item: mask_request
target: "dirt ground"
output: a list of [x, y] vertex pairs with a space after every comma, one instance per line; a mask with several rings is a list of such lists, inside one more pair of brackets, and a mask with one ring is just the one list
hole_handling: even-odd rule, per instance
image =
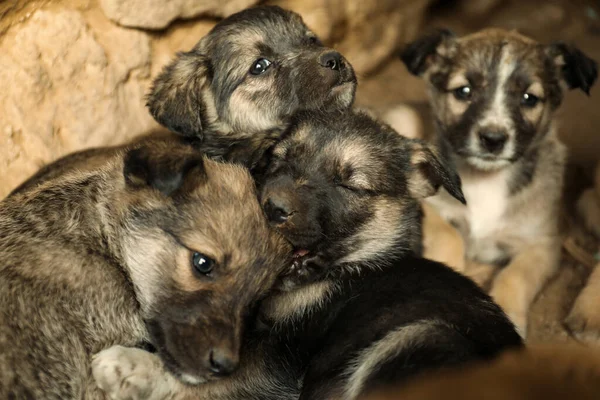
[[[545, 43], [560, 40], [573, 43], [591, 57], [600, 61], [600, 2], [564, 0], [546, 1], [484, 1], [490, 4], [495, 3], [487, 12], [474, 11], [470, 0], [455, 1], [441, 0], [432, 7], [424, 30], [436, 27], [447, 27], [460, 35], [491, 26], [515, 29]], [[561, 138], [568, 145], [570, 152], [570, 165], [568, 169], [565, 192], [565, 237], [574, 238], [577, 244], [592, 254], [598, 250], [598, 244], [583, 228], [572, 212], [573, 203], [583, 188], [589, 185], [593, 166], [600, 157], [600, 135], [596, 132], [600, 124], [600, 89], [597, 83], [589, 98], [581, 93], [568, 93], [558, 115]], [[532, 309], [529, 322], [529, 342], [573, 340], [561, 324], [576, 296], [583, 286], [591, 270], [590, 266], [576, 260], [569, 251], [564, 250], [561, 268], [559, 272], [538, 297]], [[410, 76], [399, 59], [393, 59], [373, 76], [360, 78], [357, 103], [380, 111], [403, 101], [422, 107], [426, 101], [423, 83], [417, 78]]]

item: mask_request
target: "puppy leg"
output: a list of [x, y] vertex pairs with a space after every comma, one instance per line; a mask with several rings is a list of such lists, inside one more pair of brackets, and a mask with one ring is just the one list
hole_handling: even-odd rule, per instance
[[497, 276], [492, 285], [490, 294], [503, 309], [514, 324], [522, 337], [526, 338], [528, 312], [531, 304], [537, 295], [549, 279], [554, 275], [558, 268], [560, 257], [560, 243], [553, 241], [543, 243], [533, 244], [523, 249]]
[[96, 354], [92, 361], [92, 373], [97, 384], [111, 400], [159, 400], [180, 398], [176, 395], [184, 392], [185, 386], [163, 369], [163, 364], [159, 357], [144, 350], [119, 346], [114, 346]]
[[566, 319], [565, 324], [573, 335], [578, 339], [585, 343], [594, 344], [600, 343], [600, 264], [598, 264], [589, 279], [585, 287], [576, 300], [574, 305], [570, 313]]

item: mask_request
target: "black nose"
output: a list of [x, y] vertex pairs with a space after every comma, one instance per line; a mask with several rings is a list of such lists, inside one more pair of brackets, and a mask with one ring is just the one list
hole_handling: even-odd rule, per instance
[[237, 368], [238, 364], [237, 360], [229, 351], [217, 348], [213, 348], [210, 353], [210, 369], [214, 374], [219, 375], [228, 375], [232, 373]]
[[279, 224], [281, 224], [287, 221], [291, 213], [290, 214], [289, 206], [286, 206], [283, 201], [269, 198], [264, 205], [264, 209], [269, 221]]
[[341, 54], [336, 51], [331, 51], [321, 55], [319, 58], [319, 64], [324, 67], [332, 70], [339, 71], [343, 68], [343, 63]]
[[505, 132], [491, 131], [483, 131], [479, 133], [479, 138], [480, 142], [484, 149], [491, 153], [499, 153], [504, 146], [509, 136]]

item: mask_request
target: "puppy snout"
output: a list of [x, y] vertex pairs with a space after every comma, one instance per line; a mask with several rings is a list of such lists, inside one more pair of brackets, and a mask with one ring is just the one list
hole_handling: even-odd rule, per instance
[[333, 70], [338, 71], [342, 70], [344, 67], [344, 63], [341, 54], [336, 51], [329, 51], [319, 56], [319, 64], [323, 67]]
[[493, 130], [483, 130], [479, 132], [479, 140], [482, 147], [487, 151], [493, 154], [497, 154], [502, 150], [508, 138], [508, 136], [505, 132]]
[[229, 375], [235, 371], [239, 364], [239, 360], [238, 356], [233, 353], [230, 349], [217, 347], [211, 350], [209, 356], [208, 365], [209, 363], [209, 368], [215, 375], [220, 376], [224, 376]]
[[272, 197], [267, 199], [264, 205], [264, 209], [267, 216], [270, 222], [277, 224], [282, 224], [286, 222], [292, 213], [291, 206], [288, 201], [282, 198]]

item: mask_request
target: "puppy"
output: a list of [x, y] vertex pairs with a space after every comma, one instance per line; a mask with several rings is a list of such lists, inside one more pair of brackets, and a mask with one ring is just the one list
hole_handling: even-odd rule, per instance
[[173, 62], [156, 78], [148, 98], [148, 106], [151, 113], [159, 123], [180, 135], [200, 137], [208, 154], [252, 166], [261, 158], [262, 152], [273, 144], [288, 125], [291, 117], [300, 110], [321, 109], [347, 109], [352, 105], [356, 88], [356, 78], [352, 67], [340, 53], [323, 46], [315, 34], [310, 31], [298, 14], [273, 6], [259, 6], [239, 12], [218, 23], [191, 51], [179, 53]]
[[239, 363], [241, 339], [246, 319], [256, 303], [269, 289], [291, 255], [289, 245], [270, 228], [256, 199], [254, 183], [248, 172], [241, 167], [211, 161], [189, 143], [178, 139], [169, 141], [153, 140], [130, 146], [95, 151], [97, 167], [84, 171], [74, 170], [37, 187], [12, 196], [0, 203], [0, 347], [0, 397], [8, 399], [42, 398], [49, 399], [105, 399], [90, 375], [91, 355], [116, 343], [130, 346], [149, 341], [172, 372], [187, 382], [199, 383], [217, 379], [234, 371]]
[[526, 335], [528, 309], [537, 294], [559, 265], [561, 243], [558, 222], [566, 150], [558, 139], [552, 116], [562, 101], [564, 89], [579, 88], [588, 93], [597, 76], [597, 64], [574, 47], [561, 43], [543, 45], [517, 33], [496, 29], [490, 29], [459, 38], [444, 30], [420, 38], [405, 49], [401, 57], [410, 72], [423, 78], [427, 83], [441, 150], [457, 165], [468, 205], [461, 204], [444, 192], [430, 200], [446, 220], [458, 228], [465, 240], [468, 273], [469, 263], [503, 267], [492, 284], [491, 295], [503, 307], [522, 335]]
[[280, 291], [266, 298], [261, 305], [260, 325], [247, 339], [241, 368], [228, 379], [196, 387], [189, 387], [165, 373], [158, 357], [142, 350], [116, 347], [100, 352], [93, 364], [94, 375], [100, 386], [114, 399], [298, 399], [352, 399], [386, 383], [399, 382], [427, 370], [493, 357], [500, 350], [521, 344], [521, 339], [499, 307], [470, 280], [440, 264], [418, 258], [420, 250], [420, 199], [435, 192], [440, 185], [462, 200], [459, 177], [424, 143], [408, 139], [364, 115], [348, 113], [300, 113], [286, 138], [275, 146], [270, 164], [264, 175], [260, 190], [263, 207], [272, 224], [295, 246], [294, 265], [278, 284]]
[[475, 363], [467, 368], [433, 374], [433, 376], [425, 376], [410, 383], [405, 387], [392, 388], [370, 396], [366, 396], [360, 400], [459, 400], [478, 400], [484, 398], [488, 400], [502, 400], [506, 399], [523, 400], [590, 400], [597, 399], [600, 392], [600, 353], [596, 350], [584, 347], [553, 345], [531, 347], [525, 350], [507, 352], [491, 363]]

